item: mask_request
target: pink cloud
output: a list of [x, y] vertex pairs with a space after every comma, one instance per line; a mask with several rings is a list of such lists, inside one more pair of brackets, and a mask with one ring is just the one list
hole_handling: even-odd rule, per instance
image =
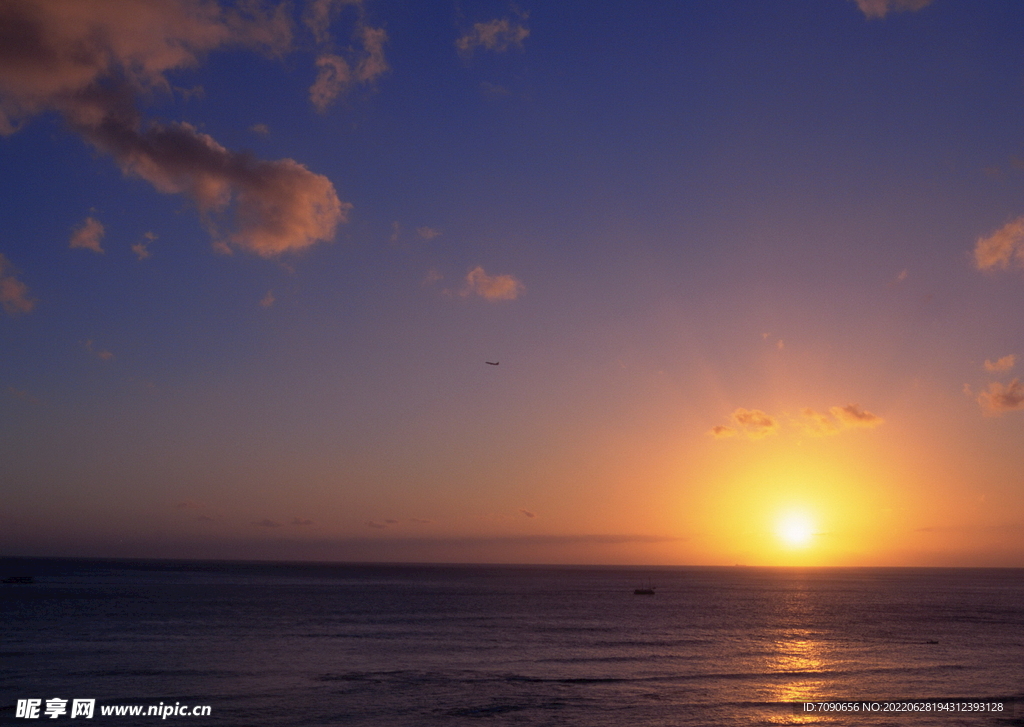
[[461, 37], [456, 42], [456, 47], [461, 55], [471, 55], [475, 49], [479, 47], [495, 52], [504, 52], [514, 47], [522, 50], [524, 41], [531, 32], [523, 25], [505, 18], [479, 23], [475, 23], [472, 30]]
[[522, 293], [525, 288], [523, 284], [511, 275], [488, 275], [480, 265], [469, 271], [466, 277], [466, 285], [461, 292], [461, 296], [477, 295], [491, 301], [504, 300], [514, 300]]
[[139, 261], [146, 259], [152, 256], [148, 248], [149, 244], [157, 239], [157, 235], [152, 232], [146, 232], [143, 236], [145, 240], [132, 245], [131, 249], [136, 255]]
[[15, 315], [30, 312], [34, 307], [37, 301], [29, 296], [27, 285], [15, 277], [12, 267], [8, 259], [0, 252], [0, 304], [8, 315]]
[[998, 415], [1004, 412], [1024, 409], [1024, 386], [1019, 379], [1013, 379], [1009, 384], [1003, 385], [997, 382], [990, 383], [988, 390], [980, 394], [977, 400], [984, 410], [988, 413]]
[[986, 371], [993, 372], [1002, 372], [1012, 369], [1015, 364], [1015, 355], [1011, 354], [1001, 358], [994, 362], [989, 360], [984, 361], [984, 367]]
[[[0, 27], [7, 28], [5, 53], [0, 58], [0, 134], [11, 134], [32, 115], [48, 110], [60, 112], [72, 128], [96, 148], [111, 155], [126, 174], [144, 179], [161, 192], [185, 195], [195, 202], [222, 249], [234, 247], [268, 257], [331, 239], [338, 224], [345, 222], [351, 205], [340, 202], [330, 181], [291, 159], [264, 161], [247, 153], [231, 152], [187, 123], [144, 123], [134, 104], [138, 93], [171, 90], [166, 73], [198, 65], [204, 54], [219, 47], [244, 46], [280, 54], [291, 45], [291, 25], [283, 5], [272, 9], [257, 1], [230, 7], [198, 0], [137, 0], [126, 13], [122, 4], [96, 0], [10, 0], [0, 5]], [[233, 225], [221, 235], [215, 218], [230, 213]]]
[[989, 270], [995, 268], [1004, 269], [1008, 268], [1014, 259], [1020, 264], [1024, 265], [1024, 217], [1020, 217], [1008, 223], [988, 237], [978, 239], [975, 246], [974, 253], [976, 267], [980, 270]]
[[884, 18], [889, 12], [908, 11], [916, 11], [925, 7], [930, 4], [933, 0], [854, 0], [862, 12], [869, 18]]
[[100, 254], [104, 253], [100, 241], [105, 233], [105, 228], [99, 221], [90, 216], [75, 230], [70, 239], [69, 246], [72, 249], [80, 248], [87, 249]]

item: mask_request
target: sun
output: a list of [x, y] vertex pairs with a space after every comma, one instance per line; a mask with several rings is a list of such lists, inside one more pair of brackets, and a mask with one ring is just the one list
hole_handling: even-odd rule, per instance
[[803, 548], [809, 546], [813, 540], [815, 533], [815, 526], [810, 516], [803, 512], [787, 512], [780, 517], [776, 524], [775, 533], [784, 545], [790, 548]]

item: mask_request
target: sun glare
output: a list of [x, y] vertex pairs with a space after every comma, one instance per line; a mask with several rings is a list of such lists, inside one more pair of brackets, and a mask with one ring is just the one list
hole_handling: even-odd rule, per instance
[[783, 515], [777, 523], [775, 531], [780, 540], [787, 546], [791, 548], [801, 548], [809, 546], [814, 537], [814, 526], [809, 516], [800, 512], [791, 512]]

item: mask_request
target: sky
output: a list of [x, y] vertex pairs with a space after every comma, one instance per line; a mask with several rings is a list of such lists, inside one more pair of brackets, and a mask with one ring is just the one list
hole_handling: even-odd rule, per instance
[[1024, 567], [1024, 5], [1014, 0], [737, 0], [674, 2], [315, 0], [287, 4], [198, 0], [9, 0], [0, 7], [0, 548], [7, 555], [590, 564]]

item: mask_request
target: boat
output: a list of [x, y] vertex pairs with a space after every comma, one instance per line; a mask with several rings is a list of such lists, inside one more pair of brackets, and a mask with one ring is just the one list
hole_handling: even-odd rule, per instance
[[655, 595], [655, 588], [650, 581], [646, 586], [639, 587], [634, 590], [634, 595]]

